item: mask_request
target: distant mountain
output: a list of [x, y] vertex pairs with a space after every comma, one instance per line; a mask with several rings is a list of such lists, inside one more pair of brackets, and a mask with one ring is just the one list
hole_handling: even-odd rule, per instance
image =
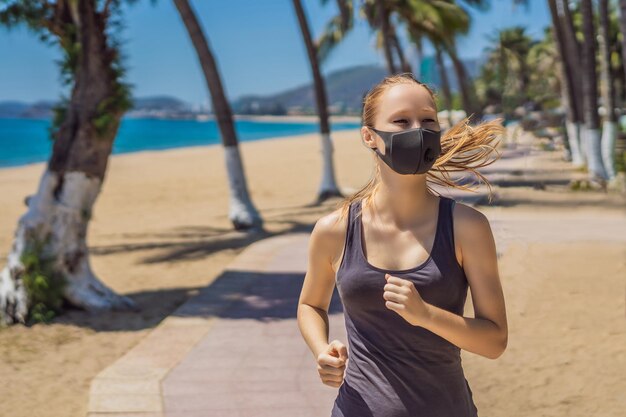
[[33, 103], [27, 103], [15, 101], [2, 101], [0, 104], [0, 118], [48, 118], [52, 117], [52, 108], [55, 103], [51, 101], [40, 101]]
[[17, 117], [25, 111], [29, 106], [29, 104], [21, 102], [15, 101], [4, 101], [0, 103], [0, 117]]
[[162, 96], [152, 96], [133, 99], [133, 106], [125, 115], [125, 117], [136, 118], [193, 118], [197, 112], [193, 110], [191, 105], [179, 99], [173, 97], [160, 95]]
[[[325, 75], [326, 88], [330, 114], [360, 115], [363, 98], [370, 88], [387, 75], [386, 67], [377, 65], [361, 65], [334, 71]], [[233, 114], [251, 115], [317, 114], [313, 84], [309, 83], [270, 95], [243, 95], [231, 102]], [[191, 119], [201, 116], [206, 117], [208, 111], [195, 108], [189, 104], [174, 97], [160, 95], [134, 98], [133, 108], [128, 111], [124, 117], [139, 118], [178, 118]], [[52, 118], [52, 108], [55, 103], [51, 101], [41, 101], [34, 103], [27, 103], [15, 101], [0, 101], [0, 118]], [[422, 75], [421, 80], [438, 89], [440, 82], [439, 72], [432, 57], [424, 57], [419, 67], [419, 71]], [[477, 75], [481, 65], [480, 59], [469, 59], [464, 60], [469, 76], [473, 78]], [[453, 91], [458, 90], [456, 78], [451, 68], [447, 66], [446, 70]]]
[[139, 98], [134, 98], [132, 111], [159, 110], [190, 110], [191, 106], [187, 103], [174, 97], [166, 96], [160, 95], [162, 96], [154, 96]]
[[[179, 99], [168, 96], [148, 96], [150, 97], [133, 98], [133, 106], [125, 115], [125, 117], [157, 117], [172, 118], [191, 117], [194, 113], [191, 105]], [[33, 103], [27, 103], [15, 101], [4, 101], [0, 103], [0, 118], [51, 118], [53, 114], [52, 108], [57, 103], [53, 101], [41, 101]]]
[[[331, 114], [360, 114], [363, 97], [372, 86], [386, 75], [386, 69], [377, 65], [367, 65], [352, 67], [332, 72], [324, 76]], [[232, 103], [233, 112], [237, 114], [286, 114], [290, 113], [305, 114], [316, 114], [315, 99], [315, 94], [312, 83], [305, 84], [279, 93], [265, 96], [253, 95], [241, 96]]]
[[[360, 115], [364, 95], [378, 82], [388, 74], [386, 68], [378, 65], [362, 65], [334, 71], [324, 76], [328, 98], [329, 110], [331, 114], [339, 114]], [[316, 114], [315, 94], [312, 83], [308, 83], [276, 94], [262, 96], [258, 95], [249, 95], [241, 96], [232, 103], [233, 111], [238, 114]], [[433, 57], [424, 57], [420, 66], [421, 80], [438, 89], [440, 85], [440, 79], [439, 72]], [[478, 73], [481, 65], [479, 59], [465, 59], [464, 63], [469, 77], [474, 78]], [[458, 91], [458, 84], [452, 66], [447, 66], [446, 71], [453, 92]]]

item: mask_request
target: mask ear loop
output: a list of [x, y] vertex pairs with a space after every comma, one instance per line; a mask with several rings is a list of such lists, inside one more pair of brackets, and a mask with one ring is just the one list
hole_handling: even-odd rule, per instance
[[[375, 132], [379, 137], [380, 135], [376, 129], [371, 127], [367, 126], [367, 128]], [[377, 147], [375, 148], [369, 148], [374, 152], [380, 154], [380, 152]]]

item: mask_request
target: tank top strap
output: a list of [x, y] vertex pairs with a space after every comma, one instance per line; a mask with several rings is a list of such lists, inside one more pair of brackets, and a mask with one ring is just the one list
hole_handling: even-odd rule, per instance
[[438, 222], [438, 230], [437, 247], [433, 248], [433, 252], [440, 252], [438, 255], [455, 256], [454, 236], [453, 229], [453, 211], [456, 201], [452, 198], [441, 196], [441, 205], [439, 213], [441, 217]]
[[357, 210], [360, 206], [360, 200], [355, 200], [350, 204], [347, 219], [347, 227], [344, 251], [343, 259], [341, 262], [342, 265], [351, 265], [354, 260], [358, 259], [356, 251], [359, 249], [358, 233], [356, 231], [357, 220], [356, 217]]

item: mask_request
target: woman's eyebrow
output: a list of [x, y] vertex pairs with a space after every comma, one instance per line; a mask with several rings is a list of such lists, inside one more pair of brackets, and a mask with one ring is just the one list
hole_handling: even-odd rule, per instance
[[[400, 115], [404, 115], [412, 113], [412, 109], [403, 109], [394, 112], [388, 117], [395, 117]], [[425, 107], [421, 109], [428, 114], [426, 115], [436, 115], [436, 110], [430, 107]]]

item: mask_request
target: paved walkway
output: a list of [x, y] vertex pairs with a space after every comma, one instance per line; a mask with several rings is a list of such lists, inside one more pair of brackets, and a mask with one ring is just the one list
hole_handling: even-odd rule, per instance
[[[92, 382], [88, 416], [166, 416], [170, 417], [221, 416], [237, 417], [242, 416], [328, 416], [337, 389], [320, 384], [313, 356], [301, 336], [296, 321], [296, 307], [306, 267], [307, 234], [299, 233], [263, 240], [249, 246], [224, 272], [217, 280], [183, 305], [164, 321], [134, 348], [103, 372]], [[345, 339], [341, 305], [335, 290], [330, 309], [331, 336]]]
[[[103, 371], [92, 382], [87, 416], [186, 417], [206, 416], [217, 417], [328, 417], [338, 389], [321, 384], [314, 358], [300, 333], [296, 319], [297, 304], [306, 268], [306, 253], [309, 235], [300, 233], [276, 237], [257, 242], [245, 249], [215, 282], [184, 304], [124, 356]], [[509, 242], [558, 240], [563, 241], [580, 238], [606, 240], [608, 235], [626, 237], [626, 219], [594, 219], [594, 224], [579, 229], [580, 218], [559, 218], [558, 226], [552, 218], [508, 218], [504, 212], [501, 217], [490, 218], [499, 251], [504, 250]], [[329, 311], [330, 339], [346, 340], [341, 304], [335, 289]], [[528, 169], [529, 160], [524, 152], [514, 151], [507, 158], [499, 162], [493, 176], [507, 170]], [[477, 195], [445, 193], [468, 204], [486, 195], [486, 190]]]

